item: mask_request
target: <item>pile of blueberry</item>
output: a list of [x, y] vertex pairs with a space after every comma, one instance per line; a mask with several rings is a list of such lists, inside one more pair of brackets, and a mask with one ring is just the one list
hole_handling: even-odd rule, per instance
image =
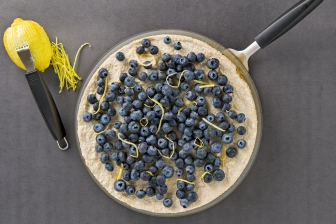
[[[98, 91], [87, 96], [88, 103], [92, 104], [94, 112], [85, 112], [82, 119], [86, 122], [94, 122], [93, 128], [96, 133], [96, 144], [95, 152], [100, 153], [100, 159], [108, 171], [114, 171], [111, 161], [115, 162], [123, 172], [114, 184], [114, 189], [119, 192], [125, 192], [129, 195], [135, 194], [137, 198], [151, 197], [155, 195], [158, 200], [162, 200], [165, 207], [172, 207], [172, 198], [163, 196], [168, 192], [167, 181], [174, 175], [178, 176], [176, 196], [180, 201], [181, 206], [186, 207], [197, 200], [198, 196], [195, 191], [195, 179], [201, 177], [205, 183], [209, 183], [213, 180], [222, 181], [225, 177], [224, 171], [220, 168], [222, 164], [221, 153], [230, 158], [236, 157], [237, 148], [243, 149], [247, 143], [242, 139], [234, 142], [234, 132], [241, 136], [245, 134], [246, 130], [244, 126], [235, 127], [230, 121], [235, 120], [242, 124], [245, 120], [245, 115], [231, 110], [233, 87], [229, 84], [226, 75], [218, 73], [219, 59], [211, 58], [206, 61], [206, 66], [210, 69], [206, 78], [204, 70], [195, 68], [199, 63], [205, 61], [205, 54], [190, 52], [186, 57], [179, 54], [171, 55], [164, 52], [156, 70], [149, 60], [143, 63], [136, 60], [130, 60], [128, 73], [122, 73], [119, 77], [120, 82], [114, 82], [107, 86], [108, 72], [105, 68], [99, 69], [99, 77], [96, 83]], [[136, 53], [140, 55], [147, 52], [153, 55], [160, 53], [158, 47], [151, 45], [150, 39], [143, 39], [141, 46], [137, 47]], [[211, 104], [220, 112], [213, 114], [208, 111], [205, 95], [212, 97]], [[140, 179], [149, 183], [145, 189], [137, 189], [132, 183]], [[124, 121], [115, 121], [112, 125], [111, 118], [117, 113], [122, 117]], [[117, 61], [124, 61], [125, 57], [121, 51], [116, 54]], [[205, 169], [202, 177], [194, 175], [196, 169]], [[182, 49], [182, 44], [178, 42], [172, 45], [176, 51]], [[138, 72], [139, 64], [143, 64], [147, 71]], [[147, 89], [143, 89], [142, 82], [152, 83]], [[167, 44], [171, 44], [171, 39], [168, 35], [163, 41]], [[174, 162], [175, 168], [167, 164], [169, 160]], [[101, 100], [97, 101], [96, 94], [101, 96]], [[185, 100], [180, 96], [185, 96]]]

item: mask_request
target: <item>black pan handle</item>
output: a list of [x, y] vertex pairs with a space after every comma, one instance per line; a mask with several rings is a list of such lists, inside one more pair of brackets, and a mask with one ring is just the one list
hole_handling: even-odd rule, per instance
[[57, 142], [58, 145], [61, 150], [66, 150], [68, 147], [68, 143], [65, 137], [66, 135], [64, 127], [58, 111], [52, 96], [42, 76], [36, 71], [26, 74], [26, 78], [29, 84], [32, 93], [34, 97], [38, 107], [42, 115], [47, 126], [53, 137]]
[[272, 23], [262, 32], [254, 39], [262, 49], [274, 41], [288, 31], [297, 24], [311, 12], [320, 4], [324, 1], [322, 0], [301, 0], [293, 6], [278, 18]]

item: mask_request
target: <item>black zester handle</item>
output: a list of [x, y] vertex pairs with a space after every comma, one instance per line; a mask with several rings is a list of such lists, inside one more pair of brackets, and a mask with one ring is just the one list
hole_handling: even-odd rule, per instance
[[[58, 143], [60, 149], [64, 150], [68, 148], [68, 144], [65, 138], [66, 134], [63, 124], [56, 106], [52, 96], [44, 80], [40, 74], [36, 71], [26, 74], [26, 78], [41, 114], [47, 126], [53, 137]], [[59, 140], [64, 140], [66, 144], [65, 148], [59, 145]]]
[[317, 6], [323, 2], [323, 0], [301, 0], [289, 9], [278, 18], [262, 32], [255, 38], [255, 40], [261, 48], [265, 47], [281, 36], [288, 31], [298, 23], [317, 7]]

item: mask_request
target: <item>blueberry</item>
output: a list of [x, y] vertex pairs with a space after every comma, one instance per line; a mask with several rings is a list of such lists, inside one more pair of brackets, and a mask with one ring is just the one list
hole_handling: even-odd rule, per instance
[[202, 120], [198, 123], [198, 128], [203, 131], [208, 128], [208, 124]]
[[175, 166], [180, 169], [182, 169], [184, 166], [184, 160], [180, 158], [178, 158], [175, 162]]
[[186, 82], [182, 82], [180, 86], [180, 89], [183, 91], [187, 90], [189, 88], [189, 84]]
[[138, 73], [138, 79], [142, 81], [145, 81], [147, 78], [147, 73], [142, 71]]
[[153, 86], [149, 86], [146, 90], [146, 92], [149, 97], [153, 97], [156, 93], [155, 87]]
[[164, 37], [164, 43], [166, 44], [170, 44], [171, 42], [171, 38], [169, 36], [165, 36], [167, 37]]
[[137, 181], [138, 179], [139, 181], [140, 176], [140, 172], [138, 170], [134, 169], [131, 171], [131, 180]]
[[229, 147], [226, 151], [226, 155], [230, 158], [234, 158], [237, 154], [237, 149], [232, 147], [230, 149]]
[[103, 87], [105, 83], [105, 80], [102, 78], [98, 78], [97, 82], [96, 80], [96, 85], [100, 87]]
[[225, 103], [230, 103], [232, 100], [232, 96], [228, 94], [226, 94], [222, 97], [222, 101]]
[[208, 74], [208, 78], [211, 80], [216, 80], [218, 78], [218, 74], [216, 70], [210, 70]]
[[85, 122], [90, 122], [92, 119], [92, 114], [89, 112], [85, 112], [82, 117]]
[[128, 126], [128, 130], [132, 133], [137, 133], [139, 132], [141, 127], [139, 123], [134, 121], [131, 121]]
[[203, 159], [200, 159], [198, 158], [194, 160], [194, 166], [198, 167], [202, 167], [204, 164], [205, 163]]
[[129, 65], [134, 68], [136, 68], [138, 66], [138, 62], [135, 60], [130, 60]]
[[158, 79], [161, 80], [166, 80], [167, 75], [164, 73], [166, 72], [160, 71], [158, 75]]
[[152, 55], [156, 55], [157, 54], [159, 50], [157, 46], [150, 46], [149, 51]]
[[220, 153], [222, 150], [222, 144], [219, 142], [213, 142], [211, 145], [211, 151], [214, 153]]
[[187, 170], [185, 171], [189, 174], [193, 174], [195, 171], [195, 170], [194, 166], [190, 165], [187, 165], [185, 170]]
[[143, 170], [142, 172], [141, 170], [140, 177], [143, 181], [149, 181], [151, 176], [147, 171]]
[[143, 39], [141, 43], [144, 48], [147, 48], [151, 46], [151, 41], [149, 39], [145, 38], [146, 39]]
[[238, 148], [242, 148], [241, 149], [245, 147], [246, 145], [246, 144], [245, 140], [241, 139], [239, 140], [238, 140], [237, 144]]
[[87, 97], [87, 101], [91, 104], [95, 104], [93, 103], [97, 102], [96, 96], [94, 94], [89, 94]]
[[244, 113], [241, 113], [237, 115], [237, 119], [238, 123], [242, 123], [246, 120], [245, 115]]
[[216, 121], [221, 122], [223, 122], [225, 118], [225, 116], [223, 112], [218, 112], [215, 117], [216, 119]]
[[98, 151], [98, 153], [103, 151], [103, 146], [98, 144], [99, 145], [96, 145], [95, 150], [97, 153]]
[[114, 184], [114, 189], [119, 192], [121, 192], [125, 190], [126, 188], [126, 183], [125, 181], [120, 179], [120, 180], [115, 181]]
[[141, 190], [137, 190], [136, 193], [136, 197], [140, 199], [144, 198], [146, 196], [146, 192], [144, 190], [140, 189]]
[[229, 124], [228, 129], [227, 127], [227, 131], [231, 133], [232, 132], [235, 130], [235, 126], [233, 124]]
[[220, 158], [216, 158], [214, 162], [214, 166], [217, 166], [218, 167], [222, 165], [222, 162]]
[[159, 148], [161, 148], [162, 149], [167, 147], [168, 145], [168, 143], [166, 139], [164, 138], [159, 138], [157, 143]]
[[103, 146], [104, 151], [107, 152], [111, 151], [113, 148], [113, 144], [109, 142], [106, 142]]
[[119, 77], [119, 79], [121, 82], [125, 82], [124, 81], [127, 76], [127, 74], [125, 73], [121, 73]]
[[196, 102], [199, 107], [204, 106], [205, 102], [206, 104], [206, 98], [205, 100], [204, 96], [200, 96], [202, 95], [198, 96], [197, 95]]
[[152, 67], [152, 63], [150, 61], [146, 61], [142, 64], [144, 64], [144, 68], [147, 69], [151, 69]]
[[128, 87], [133, 87], [135, 85], [135, 81], [134, 77], [130, 76], [127, 76], [124, 81], [125, 85]]
[[104, 153], [103, 152], [100, 156], [100, 159], [101, 163], [106, 164], [109, 162], [109, 158], [108, 154]]
[[[180, 177], [183, 175], [183, 169], [176, 169], [176, 174], [179, 178]], [[179, 182], [183, 183], [185, 182], [179, 181], [178, 180], [178, 184]], [[179, 189], [179, 188], [178, 187], [178, 189]]]
[[166, 177], [162, 175], [158, 175], [156, 178], [156, 182], [158, 186], [162, 186], [165, 185], [166, 179]]
[[162, 159], [158, 159], [155, 163], [156, 167], [160, 169], [164, 167], [164, 161]]
[[171, 87], [167, 85], [163, 85], [162, 89], [162, 93], [166, 96], [173, 94], [172, 93], [172, 88]]
[[201, 52], [196, 55], [196, 60], [199, 62], [203, 62], [205, 59], [205, 55]]
[[142, 142], [138, 144], [138, 149], [140, 154], [144, 154], [147, 150], [148, 146], [146, 142]]
[[193, 137], [195, 138], [199, 137], [197, 138], [202, 138], [203, 136], [203, 131], [198, 129], [194, 130], [193, 131]]
[[225, 112], [229, 111], [231, 107], [230, 104], [226, 103], [224, 103], [222, 109], [222, 111], [226, 111]]
[[145, 163], [152, 163], [154, 160], [154, 156], [147, 154], [149, 153], [144, 153], [146, 154], [143, 154], [142, 159]]
[[191, 127], [194, 126], [195, 122], [195, 120], [191, 118], [187, 118], [189, 119], [186, 119], [185, 123], [187, 127]]
[[127, 170], [122, 174], [124, 175], [122, 175], [124, 180], [126, 181], [130, 181], [131, 179], [131, 171]]
[[165, 198], [163, 201], [163, 205], [168, 208], [172, 206], [172, 199], [168, 198]]
[[213, 165], [208, 163], [208, 165], [207, 163], [204, 167], [204, 171], [207, 172], [212, 172], [214, 169]]
[[214, 96], [211, 103], [212, 103], [212, 105], [216, 108], [222, 108], [222, 103], [220, 97], [216, 96]]
[[180, 204], [183, 208], [187, 208], [189, 206], [189, 202], [188, 199], [183, 198], [183, 199], [180, 200]]
[[203, 177], [205, 183], [210, 183], [212, 180], [212, 175], [211, 175], [207, 173], [207, 174], [204, 175], [204, 179]]
[[100, 119], [101, 123], [105, 125], [109, 123], [110, 121], [110, 116], [106, 115], [108, 114], [103, 114]]
[[196, 202], [198, 200], [198, 196], [196, 192], [192, 191], [188, 193], [187, 198], [189, 202]]
[[231, 85], [227, 84], [226, 84], [223, 89], [224, 92], [227, 93], [233, 93], [233, 87]]
[[217, 69], [219, 66], [219, 60], [215, 58], [213, 58], [209, 59], [206, 63], [207, 67], [210, 69]]
[[194, 62], [195, 61], [197, 57], [195, 53], [194, 52], [190, 52], [189, 54], [188, 52], [187, 58], [188, 58], [190, 62]]
[[171, 55], [170, 55], [166, 53], [164, 53], [161, 58], [163, 62], [167, 62], [171, 59]]
[[132, 111], [130, 114], [131, 119], [134, 121], [139, 121], [143, 116], [143, 114], [141, 110], [134, 110], [136, 111]]
[[136, 53], [139, 54], [143, 54], [145, 49], [144, 48], [143, 46], [140, 46], [136, 48]]
[[164, 197], [164, 195], [159, 193], [157, 195], [156, 193], [156, 197], [158, 200], [162, 200]]
[[185, 192], [182, 190], [177, 190], [176, 193], [176, 197], [180, 199], [184, 198], [185, 196]]
[[158, 75], [157, 71], [153, 70], [150, 70], [148, 73], [148, 79], [151, 81], [156, 81], [158, 79]]
[[166, 166], [161, 170], [161, 174], [167, 178], [171, 178], [174, 174], [174, 169], [170, 166]]
[[218, 76], [217, 81], [218, 85], [222, 86], [226, 85], [228, 80], [226, 76], [221, 74], [221, 75]]
[[[157, 143], [157, 139], [155, 135], [150, 135], [150, 136], [146, 138], [146, 142], [150, 145], [155, 145]], [[155, 155], [154, 153], [153, 155]]]
[[118, 152], [118, 160], [121, 162], [125, 162], [126, 160], [126, 153], [122, 151], [120, 152]]
[[246, 128], [242, 126], [239, 126], [237, 129], [237, 133], [240, 135], [244, 135], [246, 132]]
[[233, 139], [233, 137], [232, 133], [224, 133], [222, 137], [222, 141], [226, 144], [228, 144], [232, 143]]
[[104, 125], [101, 123], [99, 122], [93, 125], [95, 126], [93, 128], [96, 133], [102, 132], [104, 129]]
[[149, 128], [150, 133], [155, 134], [157, 131], [157, 126], [155, 125], [151, 125]]
[[116, 59], [119, 61], [123, 61], [125, 58], [124, 54], [121, 52], [117, 52], [116, 55]]
[[135, 187], [131, 185], [128, 185], [126, 188], [126, 193], [129, 195], [133, 195], [135, 192]]
[[124, 102], [124, 98], [122, 96], [118, 96], [116, 99], [116, 102], [119, 104], [123, 104]]
[[209, 122], [213, 123], [215, 119], [215, 118], [214, 114], [208, 114], [206, 118]]
[[189, 82], [189, 81], [193, 81], [195, 79], [195, 75], [193, 71], [189, 70], [188, 70], [184, 73], [183, 78], [184, 76], [185, 80]]
[[156, 176], [153, 176], [153, 178], [152, 176], [148, 182], [148, 184], [152, 187], [156, 188], [157, 187], [156, 180]]
[[216, 169], [215, 171], [214, 169], [213, 176], [214, 180], [218, 181], [222, 181], [225, 177], [225, 175], [224, 171], [220, 169]]
[[219, 96], [221, 93], [221, 89], [219, 85], [217, 85], [213, 87], [212, 90], [212, 94], [216, 96]]
[[207, 116], [208, 112], [206, 108], [207, 107], [201, 106], [199, 107], [197, 113], [198, 111], [199, 116], [203, 117]]
[[196, 92], [193, 90], [189, 90], [186, 94], [186, 98], [191, 101], [196, 99], [197, 95], [196, 97]]
[[177, 43], [174, 43], [174, 49], [177, 50], [181, 50], [182, 46], [183, 45], [179, 42], [175, 42]]
[[147, 187], [146, 190], [146, 195], [149, 197], [153, 197], [155, 194], [155, 189], [152, 187]]
[[187, 174], [186, 179], [191, 182], [195, 181], [196, 177], [192, 174]]
[[106, 68], [101, 68], [98, 73], [99, 73], [99, 76], [104, 79], [105, 78], [108, 76], [108, 72]]

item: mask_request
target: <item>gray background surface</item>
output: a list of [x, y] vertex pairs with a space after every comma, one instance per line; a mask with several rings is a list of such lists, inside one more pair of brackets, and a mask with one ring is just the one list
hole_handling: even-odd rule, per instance
[[[259, 153], [251, 171], [239, 187], [225, 200], [210, 209], [191, 216], [171, 219], [150, 217], [124, 208], [108, 197], [93, 181], [85, 169], [76, 147], [74, 126], [75, 106], [79, 92], [65, 91], [58, 93], [58, 78], [50, 68], [43, 75], [54, 97], [64, 123], [71, 146], [67, 151], [63, 152], [58, 149], [40, 115], [22, 71], [11, 62], [1, 42], [0, 51], [1, 78], [0, 87], [0, 223], [190, 223], [335, 223], [336, 196], [335, 192], [336, 180], [336, 137], [336, 100], [335, 52], [336, 48], [336, 1], [325, 1], [310, 15], [286, 35], [252, 57], [250, 61], [250, 72], [259, 92], [264, 115], [263, 137]], [[72, 61], [81, 43], [90, 42], [93, 48], [85, 48], [80, 57], [78, 72], [84, 81], [95, 63], [107, 50], [124, 39], [145, 31], [168, 28], [183, 29], [200, 33], [228, 47], [242, 49], [252, 42], [254, 37], [272, 21], [297, 1], [293, 0], [272, 1], [268, 0], [212, 0], [206, 1], [104, 0], [14, 0], [8, 1], [0, 0], [0, 30], [1, 35], [17, 16], [36, 21], [44, 27], [53, 42], [56, 35], [64, 45]], [[80, 89], [84, 82], [79, 82]]]

